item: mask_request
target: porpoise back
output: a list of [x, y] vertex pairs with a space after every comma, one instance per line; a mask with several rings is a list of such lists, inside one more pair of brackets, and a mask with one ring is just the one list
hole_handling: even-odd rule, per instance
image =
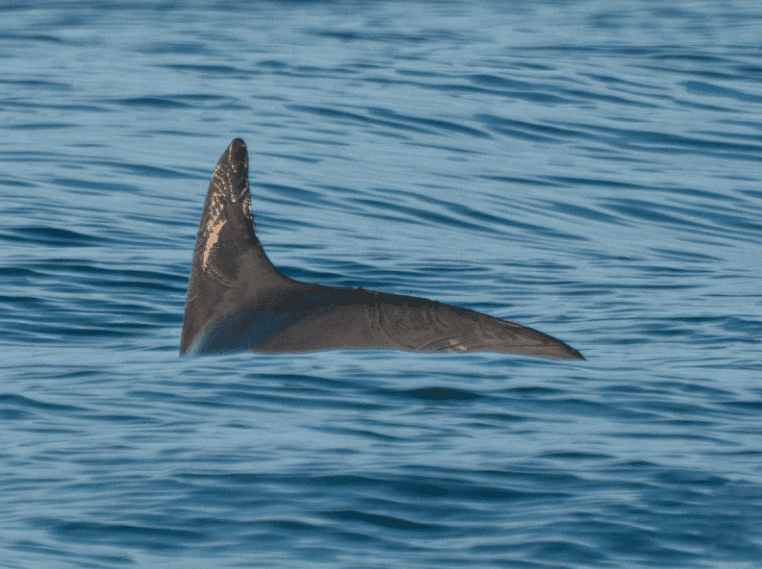
[[559, 340], [530, 328], [470, 310], [422, 298], [378, 292], [361, 288], [333, 287], [296, 281], [283, 276], [265, 255], [254, 228], [248, 182], [248, 159], [245, 143], [235, 138], [221, 157], [212, 176], [200, 223], [190, 275], [180, 349], [181, 354], [227, 353], [246, 350], [262, 352], [299, 352], [334, 349], [396, 349], [425, 352], [440, 351], [461, 352], [484, 350], [560, 359], [584, 359], [579, 352]]

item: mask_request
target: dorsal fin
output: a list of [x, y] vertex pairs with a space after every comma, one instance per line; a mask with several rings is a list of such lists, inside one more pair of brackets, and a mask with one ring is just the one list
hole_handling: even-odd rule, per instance
[[244, 141], [235, 138], [221, 157], [213, 174], [200, 223], [189, 282], [180, 353], [223, 353], [242, 350], [270, 352], [298, 352], [328, 349], [399, 349], [415, 351], [484, 350], [566, 359], [584, 359], [577, 351], [560, 341], [530, 328], [465, 309], [422, 298], [377, 292], [359, 288], [333, 287], [293, 281], [280, 274], [267, 258], [255, 233], [248, 184], [248, 160]]
[[236, 306], [230, 306], [232, 300], [238, 303], [248, 302], [258, 289], [284, 285], [291, 281], [279, 273], [267, 258], [255, 233], [248, 184], [248, 159], [245, 143], [240, 139], [234, 139], [218, 162], [210, 183], [198, 232], [191, 269], [181, 341], [181, 354], [186, 352], [199, 332], [210, 322]]

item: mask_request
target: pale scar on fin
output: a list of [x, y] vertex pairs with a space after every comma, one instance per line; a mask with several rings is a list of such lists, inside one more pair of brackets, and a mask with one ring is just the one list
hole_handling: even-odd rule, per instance
[[210, 234], [207, 240], [203, 255], [202, 262], [202, 266], [203, 270], [206, 270], [210, 254], [219, 237], [219, 233], [227, 221], [223, 218], [210, 228]]

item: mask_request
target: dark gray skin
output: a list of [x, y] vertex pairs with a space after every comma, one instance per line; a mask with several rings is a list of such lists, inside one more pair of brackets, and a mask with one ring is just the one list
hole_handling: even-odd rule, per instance
[[220, 159], [211, 180], [198, 233], [191, 270], [181, 342], [180, 354], [227, 353], [246, 350], [261, 352], [300, 352], [333, 349], [398, 349], [410, 351], [492, 351], [560, 359], [584, 359], [579, 352], [559, 340], [532, 329], [470, 310], [421, 298], [378, 292], [359, 288], [333, 287], [295, 281], [280, 274], [267, 258], [256, 235], [251, 211], [248, 181], [248, 161], [245, 143], [235, 138]]

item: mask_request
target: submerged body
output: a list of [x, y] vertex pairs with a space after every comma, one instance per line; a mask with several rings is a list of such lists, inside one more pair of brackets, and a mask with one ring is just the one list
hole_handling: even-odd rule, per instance
[[584, 359], [577, 351], [560, 341], [533, 329], [466, 309], [422, 298], [373, 291], [360, 288], [334, 287], [295, 281], [280, 274], [265, 255], [254, 229], [248, 183], [248, 161], [245, 144], [236, 138], [220, 158], [210, 184], [198, 233], [188, 290], [180, 353], [225, 353], [244, 350], [268, 352], [299, 352], [332, 349], [399, 349], [411, 351], [462, 351], [485, 350], [562, 359]]

